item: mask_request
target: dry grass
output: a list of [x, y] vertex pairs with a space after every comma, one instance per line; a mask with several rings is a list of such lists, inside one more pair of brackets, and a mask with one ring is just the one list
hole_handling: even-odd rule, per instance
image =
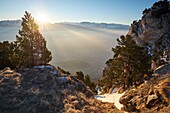
[[62, 112], [69, 113], [103, 113], [110, 112], [115, 113], [122, 112], [117, 110], [113, 104], [105, 103], [100, 102], [102, 101], [95, 100], [93, 94], [83, 83], [71, 76], [67, 76], [66, 78], [68, 78], [64, 82], [57, 78], [59, 76], [52, 75], [49, 70], [45, 70], [42, 72], [36, 69], [32, 69], [22, 70], [21, 72], [17, 73], [8, 69], [6, 69], [10, 72], [5, 71], [1, 71], [0, 74], [0, 113], [56, 113], [64, 113]]

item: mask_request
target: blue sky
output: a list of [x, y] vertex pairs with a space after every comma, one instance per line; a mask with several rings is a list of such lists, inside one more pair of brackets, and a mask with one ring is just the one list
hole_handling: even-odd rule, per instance
[[146, 8], [150, 8], [154, 2], [158, 1], [156, 0], [0, 0], [0, 20], [8, 20], [21, 19], [22, 16], [23, 18], [24, 13], [26, 10], [33, 14], [31, 15], [36, 18], [39, 13], [44, 13], [44, 15], [46, 15], [48, 21], [53, 23], [56, 22], [79, 22], [83, 21], [100, 22], [116, 23], [129, 24], [134, 20], [136, 20], [140, 19], [142, 15], [142, 11]]

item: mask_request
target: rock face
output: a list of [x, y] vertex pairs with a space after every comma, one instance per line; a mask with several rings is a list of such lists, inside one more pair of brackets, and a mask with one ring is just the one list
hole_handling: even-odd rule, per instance
[[124, 106], [124, 110], [129, 112], [133, 112], [154, 113], [168, 113], [170, 109], [170, 74], [165, 74], [167, 75], [162, 75], [151, 78], [151, 79], [148, 83], [144, 83], [140, 85], [140, 86], [136, 88], [132, 88], [127, 91], [120, 99], [120, 104], [121, 102]]
[[170, 45], [170, 5], [168, 1], [164, 0], [165, 1], [161, 1], [154, 3], [152, 7], [143, 11], [143, 15], [140, 21], [135, 21], [132, 23], [128, 33], [128, 35], [131, 35], [137, 43], [138, 44], [142, 46], [149, 46], [153, 48], [151, 49], [155, 49], [155, 45], [156, 46], [160, 46], [162, 47], [157, 47], [156, 49], [168, 48]]
[[155, 75], [149, 81], [149, 82], [141, 84], [140, 86], [136, 88], [134, 87], [130, 88], [120, 99], [120, 103], [124, 105], [124, 110], [130, 112], [156, 113], [169, 113], [170, 111], [170, 57], [170, 4], [168, 0], [162, 0], [155, 3], [154, 3], [152, 7], [143, 11], [143, 15], [141, 19], [141, 20], [133, 22], [129, 30], [128, 35], [132, 36], [138, 45], [148, 48], [149, 52], [153, 57], [153, 59], [152, 68], [154, 72], [153, 75]]
[[64, 113], [62, 112], [71, 113], [83, 113], [81, 112], [87, 113], [91, 112], [96, 113], [100, 112], [101, 113], [111, 112], [114, 113], [121, 113], [123, 112], [115, 108], [116, 107], [112, 104], [106, 103], [102, 103], [102, 102], [95, 99], [93, 94], [91, 90], [87, 87], [86, 87], [84, 83], [72, 76], [62, 76], [52, 72], [51, 71], [50, 69], [33, 69], [35, 68], [29, 69], [25, 69], [21, 70], [18, 72], [13, 71], [8, 68], [3, 69], [5, 70], [0, 71], [0, 113]]

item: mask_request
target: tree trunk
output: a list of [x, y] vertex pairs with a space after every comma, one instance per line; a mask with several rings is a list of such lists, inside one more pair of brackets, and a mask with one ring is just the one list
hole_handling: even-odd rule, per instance
[[125, 88], [129, 88], [130, 84], [130, 78], [129, 74], [127, 74], [125, 80]]

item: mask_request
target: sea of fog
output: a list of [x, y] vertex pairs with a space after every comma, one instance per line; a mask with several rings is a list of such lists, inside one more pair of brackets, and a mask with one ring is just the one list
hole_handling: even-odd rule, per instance
[[[50, 63], [56, 66], [59, 66], [64, 69], [70, 72], [74, 75], [76, 71], [81, 71], [85, 73], [83, 74], [89, 74], [91, 77], [93, 81], [97, 81], [102, 75], [103, 68], [105, 67], [105, 62], [110, 58], [112, 58], [113, 54], [111, 50], [111, 48], [115, 46], [117, 42], [116, 41], [117, 37], [118, 39], [120, 35], [123, 35], [127, 33], [127, 30], [117, 30], [100, 28], [88, 27], [84, 27], [75, 25], [58, 24], [51, 26], [46, 25], [40, 26], [40, 28], [41, 32], [46, 39], [48, 48], [52, 53], [53, 58], [51, 62]], [[16, 36], [18, 33], [19, 27], [0, 27], [0, 41], [4, 41], [7, 40], [11, 41], [15, 40]]]

